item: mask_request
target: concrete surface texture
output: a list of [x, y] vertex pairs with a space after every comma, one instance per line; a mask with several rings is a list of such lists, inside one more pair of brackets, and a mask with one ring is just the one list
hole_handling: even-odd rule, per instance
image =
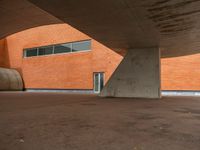
[[89, 0], [76, 0], [72, 1], [60, 0], [53, 0], [49, 1], [43, 0], [1, 0], [0, 3], [1, 8], [0, 13], [0, 29], [1, 27], [0, 38], [30, 28], [43, 25], [64, 22], [69, 24], [92, 37], [93, 38], [116, 51], [120, 49], [131, 49], [135, 48], [160, 46], [163, 50], [162, 57], [176, 56], [199, 53], [199, 35], [200, 31], [199, 27], [200, 21], [199, 17], [200, 1], [198, 0], [188, 0], [184, 1], [178, 0], [150, 0], [146, 1], [136, 0], [103, 0], [99, 1]]
[[159, 48], [146, 48], [142, 49], [138, 49], [130, 50], [112, 75], [100, 94], [101, 96], [122, 97], [137, 97], [156, 98], [160, 98], [160, 52]]
[[16, 90], [23, 90], [23, 83], [20, 73], [13, 69], [0, 68], [0, 91], [4, 91], [9, 90], [9, 91]]
[[63, 21], [73, 26], [83, 32], [89, 35], [98, 41], [115, 50], [122, 49], [128, 49], [159, 46], [163, 49], [162, 57], [178, 56], [182, 55], [198, 53], [200, 52], [199, 46], [200, 24], [200, 15], [199, 11], [200, 7], [200, 0], [149, 0], [103, 0], [99, 1], [89, 0], [76, 0], [72, 1], [60, 0], [53, 0], [49, 1], [41, 0], [29, 0], [29, 1]]
[[200, 97], [165, 97], [161, 100], [131, 99], [113, 98], [101, 98], [94, 95], [70, 95], [62, 93], [23, 93], [0, 93], [0, 149], [3, 150], [199, 150], [200, 146]]
[[0, 35], [0, 39], [12, 34], [22, 31], [26, 29], [34, 28], [34, 27], [52, 24], [64, 23], [60, 20], [34, 5], [26, 0], [0, 0], [0, 7], [1, 5], [0, 14], [0, 29], [1, 27]]

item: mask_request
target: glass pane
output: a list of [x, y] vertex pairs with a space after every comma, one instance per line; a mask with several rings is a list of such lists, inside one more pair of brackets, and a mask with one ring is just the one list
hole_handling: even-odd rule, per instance
[[99, 90], [99, 78], [98, 74], [95, 74], [94, 77], [94, 89], [97, 93]]
[[53, 53], [53, 46], [49, 46], [47, 47], [43, 47], [39, 48], [39, 54], [37, 55], [48, 55]]
[[85, 41], [81, 42], [78, 42], [72, 43], [72, 51], [75, 52], [80, 51], [91, 50], [91, 41]]
[[37, 49], [36, 48], [34, 49], [29, 49], [25, 50], [26, 52], [25, 56], [27, 57], [36, 56], [37, 56]]
[[103, 88], [104, 84], [104, 77], [103, 73], [100, 73], [100, 92]]
[[61, 53], [66, 53], [71, 52], [71, 43], [67, 44], [65, 44], [55, 45], [54, 50], [54, 54]]

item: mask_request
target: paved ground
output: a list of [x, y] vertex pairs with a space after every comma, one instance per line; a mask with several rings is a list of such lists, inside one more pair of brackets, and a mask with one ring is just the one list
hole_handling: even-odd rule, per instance
[[0, 93], [0, 150], [200, 150], [200, 97], [187, 97], [183, 98], [179, 97], [164, 98], [160, 100], [130, 99], [115, 98], [102, 98], [92, 95], [72, 95], [61, 93]]

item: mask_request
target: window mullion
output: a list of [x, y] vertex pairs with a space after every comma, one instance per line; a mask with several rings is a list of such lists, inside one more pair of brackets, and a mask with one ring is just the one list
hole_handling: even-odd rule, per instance
[[72, 42], [71, 45], [71, 51], [72, 53], [73, 46]]
[[55, 49], [55, 45], [53, 45], [53, 49], [52, 54], [54, 54]]

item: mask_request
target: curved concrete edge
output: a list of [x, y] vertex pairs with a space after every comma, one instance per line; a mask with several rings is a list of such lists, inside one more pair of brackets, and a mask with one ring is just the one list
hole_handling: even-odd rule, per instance
[[23, 90], [23, 83], [22, 78], [19, 72], [14, 69], [1, 68], [0, 66], [0, 91], [19, 91]]

